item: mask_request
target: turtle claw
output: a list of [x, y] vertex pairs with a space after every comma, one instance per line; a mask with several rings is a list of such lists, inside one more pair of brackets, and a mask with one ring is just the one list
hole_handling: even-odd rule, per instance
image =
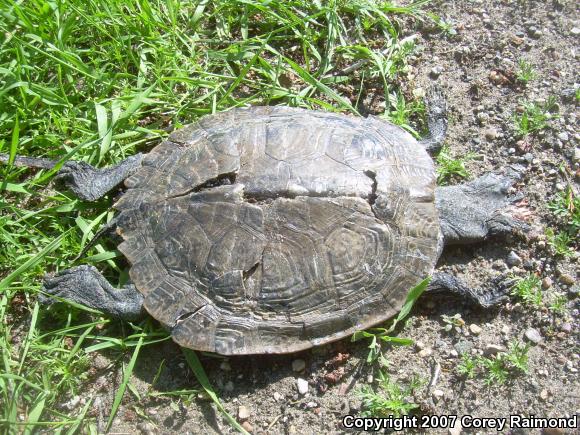
[[517, 280], [502, 274], [492, 279], [490, 283], [484, 291], [479, 292], [476, 300], [477, 304], [485, 308], [495, 306], [508, 301], [511, 289]]
[[466, 285], [456, 277], [446, 273], [439, 272], [434, 274], [432, 279], [426, 291], [433, 293], [452, 293], [466, 299], [472, 303], [483, 308], [488, 308], [502, 304], [508, 300], [510, 291], [516, 279], [508, 278], [503, 274], [491, 280], [489, 285], [481, 289], [471, 288]]
[[53, 276], [45, 278], [42, 288], [42, 293], [39, 297], [39, 303], [50, 305], [59, 302], [56, 298], [68, 300], [102, 312], [109, 316], [128, 320], [132, 320], [141, 317], [143, 298], [133, 285], [120, 289], [113, 288], [94, 266], [82, 265], [64, 270]]

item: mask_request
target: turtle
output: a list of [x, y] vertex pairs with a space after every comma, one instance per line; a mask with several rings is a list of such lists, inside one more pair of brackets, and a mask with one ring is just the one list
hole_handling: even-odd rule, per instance
[[[445, 245], [479, 242], [526, 229], [526, 223], [516, 217], [514, 205], [521, 195], [512, 195], [510, 189], [522, 176], [522, 168], [510, 167], [459, 185], [437, 187], [435, 165], [431, 155], [442, 145], [447, 129], [447, 104], [441, 92], [433, 89], [428, 98], [428, 135], [420, 141], [398, 126], [376, 116], [365, 117], [282, 106], [252, 106], [204, 116], [196, 122], [175, 131], [147, 154], [136, 154], [114, 166], [99, 170], [81, 161], [67, 161], [56, 174], [81, 200], [98, 200], [124, 181], [125, 189], [115, 203], [116, 217], [97, 234], [110, 233], [119, 238], [118, 250], [128, 259], [130, 284], [116, 290], [93, 265], [80, 265], [49, 276], [44, 279], [42, 302], [49, 304], [65, 298], [121, 319], [134, 320], [148, 313], [170, 330], [173, 340], [183, 347], [226, 355], [293, 353], [339, 339], [389, 319], [400, 310], [410, 289], [430, 275], [429, 292], [452, 291], [488, 308], [505, 300], [509, 287], [502, 281], [492, 282], [481, 288], [471, 288], [455, 277], [434, 269]], [[16, 157], [13, 164], [49, 168], [57, 163], [47, 159]]]

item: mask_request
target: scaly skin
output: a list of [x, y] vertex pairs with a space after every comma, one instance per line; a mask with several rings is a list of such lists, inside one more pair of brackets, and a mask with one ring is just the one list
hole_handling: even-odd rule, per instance
[[426, 97], [425, 101], [427, 109], [427, 123], [429, 132], [427, 136], [426, 136], [418, 142], [424, 146], [427, 151], [431, 154], [435, 153], [440, 149], [443, 144], [446, 134], [448, 122], [447, 117], [447, 107], [446, 100], [441, 90], [437, 87], [431, 88]]
[[[94, 266], [82, 265], [62, 271], [54, 276], [46, 278], [43, 283], [42, 292], [60, 298], [73, 301], [77, 303], [100, 311], [110, 317], [129, 321], [139, 319], [144, 315], [143, 302], [143, 295], [132, 285], [128, 285], [121, 289], [113, 288], [109, 283]], [[55, 302], [53, 298], [42, 295], [39, 299], [41, 303], [49, 305]]]

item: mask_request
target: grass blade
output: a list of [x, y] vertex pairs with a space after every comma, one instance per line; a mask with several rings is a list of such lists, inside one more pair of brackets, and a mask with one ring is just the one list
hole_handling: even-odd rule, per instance
[[145, 333], [141, 335], [133, 352], [131, 359], [128, 365], [124, 371], [123, 381], [116, 393], [108, 420], [106, 426], [105, 432], [109, 431], [115, 417], [124, 394], [126, 390], [138, 356], [145, 337]]
[[194, 351], [183, 347], [182, 350], [188, 363], [194, 374], [204, 390], [215, 404], [218, 409], [223, 413], [225, 417], [232, 426], [241, 433], [245, 435], [249, 435], [247, 431], [226, 411], [213, 389], [197, 355]]
[[36, 255], [28, 260], [14, 271], [11, 273], [0, 282], [0, 292], [4, 291], [14, 280], [24, 272], [28, 270], [36, 265], [47, 255], [56, 249], [60, 246], [64, 238], [69, 234], [70, 230], [69, 230], [52, 241], [48, 244]]

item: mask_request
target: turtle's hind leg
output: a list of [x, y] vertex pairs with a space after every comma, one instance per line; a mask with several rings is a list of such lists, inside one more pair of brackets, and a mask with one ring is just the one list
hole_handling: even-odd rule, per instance
[[[107, 316], [124, 320], [136, 320], [144, 316], [143, 303], [143, 297], [134, 285], [128, 285], [121, 289], [114, 289], [94, 266], [82, 265], [62, 271], [55, 275], [44, 280], [42, 291], [50, 295], [69, 300], [74, 302], [100, 311]], [[39, 299], [41, 303], [50, 305], [58, 300], [41, 295]]]
[[435, 272], [425, 292], [432, 293], [452, 293], [484, 308], [493, 307], [507, 301], [511, 288], [515, 281], [514, 279], [507, 279], [503, 275], [493, 279], [488, 287], [483, 289], [473, 288], [468, 286], [456, 277], [447, 273], [439, 272]]
[[78, 197], [84, 200], [90, 201], [94, 201], [100, 198], [117, 186], [136, 171], [141, 166], [142, 154], [137, 154], [128, 158], [114, 166], [98, 169], [82, 161], [67, 161], [58, 172], [56, 180], [64, 182], [67, 187]]
[[[90, 201], [94, 201], [100, 198], [117, 186], [136, 171], [140, 167], [143, 156], [139, 153], [126, 159], [114, 166], [98, 169], [85, 162], [72, 160], [65, 162], [57, 174], [55, 180], [64, 182], [65, 186], [71, 190], [76, 196], [84, 200]], [[44, 158], [37, 158], [17, 156], [13, 162], [14, 166], [51, 169], [59, 162], [56, 160], [52, 160]], [[9, 156], [0, 152], [0, 163], [8, 164], [9, 160]]]

